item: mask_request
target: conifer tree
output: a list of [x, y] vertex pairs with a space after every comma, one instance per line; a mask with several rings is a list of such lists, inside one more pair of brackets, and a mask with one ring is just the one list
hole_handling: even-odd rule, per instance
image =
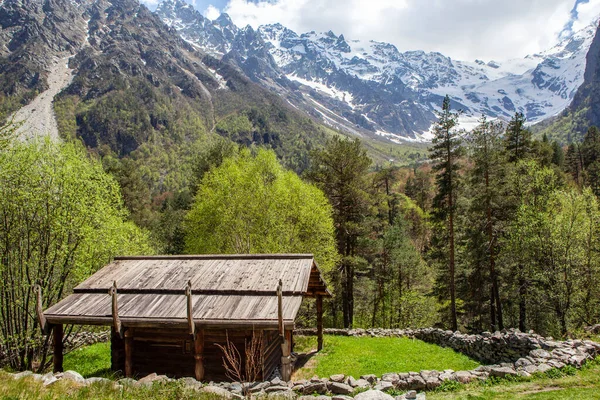
[[434, 220], [443, 227], [441, 236], [446, 247], [443, 255], [447, 260], [451, 326], [455, 332], [458, 328], [456, 301], [455, 268], [455, 220], [457, 189], [459, 178], [459, 160], [462, 150], [462, 140], [458, 130], [458, 124], [459, 112], [451, 112], [450, 99], [447, 95], [443, 102], [442, 111], [438, 113], [438, 120], [434, 127], [434, 135], [430, 152], [430, 157], [433, 162], [433, 169], [436, 174], [437, 193], [434, 199]]
[[470, 159], [473, 164], [470, 174], [471, 198], [467, 230], [469, 234], [469, 243], [468, 247], [475, 265], [480, 263], [487, 266], [490, 284], [489, 298], [490, 302], [490, 326], [492, 331], [504, 329], [502, 307], [500, 297], [499, 281], [496, 264], [498, 245], [499, 226], [503, 218], [504, 179], [505, 175], [505, 154], [503, 150], [501, 125], [487, 120], [483, 115], [479, 124], [470, 135]]
[[526, 120], [523, 114], [517, 111], [507, 126], [505, 138], [506, 142], [506, 148], [508, 155], [509, 161], [514, 163], [525, 158], [531, 149], [531, 132], [525, 128], [525, 124]]
[[367, 234], [365, 220], [369, 212], [370, 197], [368, 192], [369, 186], [367, 175], [371, 161], [359, 140], [342, 139], [336, 136], [328, 142], [325, 148], [312, 153], [312, 163], [306, 175], [312, 181], [325, 192], [333, 208], [333, 218], [335, 226], [337, 247], [339, 253], [342, 257], [339, 268], [340, 276], [343, 317], [344, 328], [351, 328], [354, 320], [354, 290], [355, 270], [362, 261], [358, 250], [361, 238]]

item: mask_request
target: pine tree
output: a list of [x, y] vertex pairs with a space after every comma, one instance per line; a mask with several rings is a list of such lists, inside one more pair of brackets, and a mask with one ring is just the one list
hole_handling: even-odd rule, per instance
[[434, 127], [434, 136], [430, 150], [430, 157], [434, 164], [433, 169], [436, 174], [437, 193], [434, 199], [434, 219], [439, 223], [446, 226], [443, 236], [447, 249], [445, 256], [448, 264], [451, 326], [455, 332], [458, 328], [456, 301], [455, 268], [455, 220], [457, 189], [459, 178], [458, 172], [460, 168], [458, 161], [462, 151], [462, 140], [457, 128], [458, 124], [459, 112], [451, 112], [450, 99], [447, 95], [443, 102], [442, 111], [438, 113], [438, 120]]
[[470, 134], [470, 159], [473, 164], [470, 174], [471, 201], [466, 229], [469, 233], [469, 250], [472, 256], [472, 261], [475, 265], [479, 263], [486, 264], [488, 269], [490, 285], [489, 299], [490, 303], [490, 326], [493, 331], [497, 329], [504, 329], [502, 307], [500, 298], [499, 281], [496, 263], [498, 248], [499, 223], [502, 219], [503, 209], [505, 166], [505, 158], [502, 143], [502, 128], [500, 124], [489, 121], [483, 116], [478, 127]]
[[585, 136], [581, 149], [582, 162], [584, 171], [584, 183], [591, 188], [596, 196], [600, 196], [600, 131], [597, 127], [593, 126], [588, 129], [588, 130]]
[[523, 113], [517, 112], [508, 124], [505, 137], [506, 143], [506, 150], [508, 154], [509, 161], [514, 163], [525, 158], [531, 150], [531, 132], [525, 128], [525, 124], [526, 120]]
[[571, 143], [568, 147], [566, 155], [566, 163], [565, 168], [567, 172], [571, 175], [573, 179], [579, 187], [582, 184], [581, 179], [583, 167], [583, 162], [580, 144]]
[[333, 208], [333, 218], [335, 223], [337, 248], [342, 258], [339, 268], [340, 273], [343, 317], [344, 327], [351, 328], [354, 320], [354, 286], [355, 272], [357, 265], [361, 263], [358, 248], [360, 239], [367, 234], [364, 222], [369, 212], [369, 184], [366, 178], [371, 161], [359, 140], [342, 139], [337, 136], [330, 140], [324, 149], [312, 153], [312, 163], [306, 176], [325, 192]]

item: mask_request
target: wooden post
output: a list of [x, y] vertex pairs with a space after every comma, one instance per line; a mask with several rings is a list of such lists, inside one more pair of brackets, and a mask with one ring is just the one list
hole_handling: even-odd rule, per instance
[[317, 295], [316, 299], [317, 319], [317, 327], [318, 347], [318, 351], [322, 350], [323, 346], [323, 299], [321, 295]]
[[204, 374], [205, 374], [203, 361], [204, 339], [204, 331], [205, 330], [201, 329], [196, 332], [194, 343], [195, 372], [195, 377], [197, 381], [202, 381], [204, 378]]
[[291, 377], [292, 368], [291, 361], [291, 352], [292, 334], [292, 330], [286, 330], [284, 336], [281, 347], [282, 347], [282, 356], [281, 360], [282, 366], [281, 370], [282, 378], [286, 382], [290, 381]]
[[40, 285], [34, 285], [33, 290], [36, 295], [36, 313], [41, 330], [43, 335], [47, 335], [49, 332], [49, 325], [43, 313], [42, 298], [42, 289]]
[[111, 295], [112, 303], [112, 309], [113, 327], [116, 332], [123, 338], [123, 329], [118, 313], [118, 308], [117, 297], [118, 295], [117, 290], [117, 286], [116, 281], [113, 281], [113, 286], [110, 288], [109, 293]]
[[193, 336], [195, 339], [195, 324], [193, 320], [193, 306], [192, 291], [192, 287], [191, 280], [189, 280], [187, 286], [185, 290], [185, 294], [187, 299], [187, 314], [189, 334]]
[[53, 360], [53, 372], [63, 372], [63, 325], [62, 324], [58, 325], [53, 325], [53, 345], [54, 349]]
[[125, 376], [129, 378], [133, 376], [133, 331], [131, 328], [126, 330], [124, 335], [125, 337]]
[[279, 333], [281, 337], [284, 337], [284, 330], [283, 317], [282, 296], [282, 281], [280, 278], [279, 283], [277, 288], [278, 304], [278, 325]]

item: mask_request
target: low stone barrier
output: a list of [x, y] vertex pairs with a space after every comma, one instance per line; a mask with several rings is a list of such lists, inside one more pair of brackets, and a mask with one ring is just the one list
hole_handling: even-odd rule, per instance
[[[600, 355], [600, 344], [586, 340], [574, 340], [558, 341], [531, 333], [522, 333], [517, 330], [472, 335], [438, 329], [425, 329], [389, 330], [380, 329], [366, 330], [359, 329], [351, 330], [326, 329], [325, 334], [362, 337], [408, 337], [451, 348], [488, 364], [468, 371], [445, 370], [441, 371], [397, 372], [391, 371], [381, 376], [365, 375], [358, 378], [341, 374], [332, 376], [285, 382], [278, 378], [269, 381], [248, 383], [227, 382], [203, 384], [192, 378], [181, 378], [186, 386], [204, 392], [211, 393], [230, 400], [241, 399], [246, 395], [257, 398], [295, 400], [351, 400], [353, 395], [355, 400], [385, 400], [424, 399], [425, 395], [416, 391], [434, 390], [449, 380], [464, 384], [493, 377], [527, 377], [537, 373], [544, 373], [555, 368], [561, 369], [567, 366], [579, 368], [586, 362]], [[64, 373], [39, 375], [28, 372], [12, 375], [16, 379], [30, 376], [41, 381], [45, 385], [50, 385], [61, 379], [70, 379], [83, 385], [95, 382], [102, 378], [83, 379], [77, 372], [68, 371]], [[152, 385], [154, 381], [165, 382], [174, 381], [164, 376], [152, 374], [137, 381], [125, 378], [113, 384], [118, 385]], [[316, 330], [296, 330], [297, 335], [316, 335]], [[389, 395], [391, 393], [406, 392], [395, 398]]]
[[[360, 337], [366, 336], [375, 337], [404, 337], [417, 339], [444, 347], [448, 347], [479, 361], [485, 364], [514, 363], [521, 358], [530, 357], [533, 350], [543, 350], [550, 353], [552, 358], [564, 364], [580, 366], [581, 362], [580, 358], [587, 359], [587, 356], [596, 357], [599, 344], [591, 341], [577, 340], [557, 341], [550, 337], [545, 338], [532, 332], [528, 333], [523, 333], [515, 329], [492, 333], [486, 332], [479, 334], [466, 334], [433, 328], [425, 328], [421, 329], [365, 329], [325, 329], [324, 334]], [[316, 335], [316, 329], [297, 329], [294, 334], [301, 335]], [[565, 354], [572, 352], [573, 359], [565, 358]]]

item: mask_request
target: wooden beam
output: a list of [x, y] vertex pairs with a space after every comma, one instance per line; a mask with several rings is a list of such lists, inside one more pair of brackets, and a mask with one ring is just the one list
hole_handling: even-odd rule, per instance
[[282, 363], [281, 371], [283, 381], [290, 382], [292, 370], [291, 359], [292, 331], [290, 330], [285, 331], [283, 340], [281, 345], [282, 351], [281, 365]]
[[42, 299], [42, 290], [41, 286], [36, 284], [33, 288], [33, 290], [36, 295], [36, 313], [39, 325], [43, 335], [49, 334], [49, 325], [47, 320], [43, 312]]
[[58, 325], [54, 325], [53, 328], [53, 372], [63, 372], [63, 325], [62, 324]]
[[124, 334], [125, 338], [125, 376], [129, 378], [133, 376], [133, 329], [127, 329]]
[[[274, 319], [270, 320], [224, 320], [200, 319], [195, 321], [197, 327], [202, 327], [208, 329], [246, 329], [250, 330], [254, 329], [278, 329], [278, 321]], [[187, 330], [188, 326], [187, 318], [155, 318], [133, 317], [119, 318], [123, 329], [134, 327], [139, 328], [179, 328]], [[100, 325], [105, 326], [114, 326], [112, 316], [89, 316], [65, 315], [67, 316], [46, 314], [48, 324]], [[294, 320], [284, 319], [284, 325], [285, 329], [294, 329]]]
[[318, 347], [318, 351], [322, 350], [323, 346], [323, 300], [322, 296], [318, 295], [316, 298], [317, 320], [317, 327]]
[[200, 329], [196, 334], [194, 342], [194, 347], [195, 369], [195, 377], [197, 381], [203, 381], [205, 372], [204, 367], [203, 353], [204, 351], [204, 330]]
[[193, 308], [192, 289], [192, 285], [191, 280], [189, 280], [185, 291], [185, 294], [187, 298], [187, 313], [188, 327], [190, 335], [195, 338], [195, 324], [193, 318]]
[[113, 286], [110, 288], [109, 293], [112, 299], [112, 310], [113, 328], [123, 339], [123, 329], [118, 313], [118, 299], [117, 286], [116, 281], [113, 281]]
[[284, 336], [283, 312], [282, 299], [283, 295], [282, 297], [283, 286], [282, 281], [280, 278], [279, 283], [277, 288], [278, 306], [278, 327], [280, 336]]

